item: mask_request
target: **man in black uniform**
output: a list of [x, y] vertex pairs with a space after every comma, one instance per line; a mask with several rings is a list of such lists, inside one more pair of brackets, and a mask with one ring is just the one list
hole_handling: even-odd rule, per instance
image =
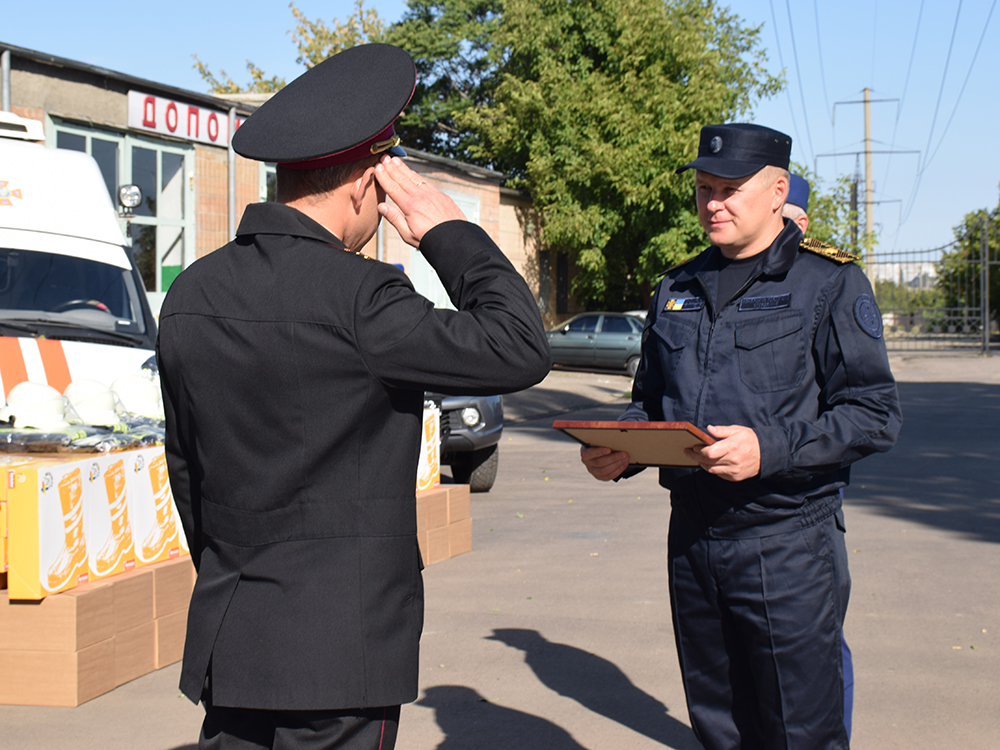
[[[654, 294], [645, 329], [642, 359], [624, 421], [687, 421], [708, 430], [718, 441], [689, 453], [699, 468], [661, 468], [660, 483], [672, 492], [668, 551], [671, 598], [676, 642], [693, 729], [708, 750], [738, 748], [845, 748], [841, 632], [850, 589], [840, 491], [848, 483], [851, 462], [894, 445], [902, 421], [898, 398], [883, 342], [881, 317], [867, 280], [850, 255], [804, 238], [799, 228], [781, 215], [788, 192], [789, 136], [757, 125], [734, 124], [703, 127], [697, 159], [677, 170], [696, 169], [696, 194], [700, 221], [713, 246], [667, 273]], [[628, 470], [628, 455], [595, 447], [582, 450], [584, 464], [598, 480], [616, 479]]]
[[[452, 201], [401, 163], [392, 124], [412, 95], [417, 75], [408, 54], [386, 44], [352, 48], [319, 64], [282, 90], [245, 122], [234, 137], [233, 148], [248, 158], [278, 162], [278, 203], [248, 205], [234, 241], [196, 262], [175, 280], [161, 310], [158, 355], [167, 421], [166, 449], [171, 485], [198, 572], [189, 617], [180, 689], [206, 707], [200, 748], [344, 747], [387, 750], [394, 747], [400, 704], [417, 698], [418, 644], [424, 614], [414, 497], [425, 387], [443, 393], [487, 394], [523, 389], [542, 379], [550, 367], [549, 351], [537, 307], [523, 280], [486, 234], [465, 219]], [[435, 267], [457, 310], [438, 310], [416, 293], [401, 270], [361, 255], [383, 215]]]

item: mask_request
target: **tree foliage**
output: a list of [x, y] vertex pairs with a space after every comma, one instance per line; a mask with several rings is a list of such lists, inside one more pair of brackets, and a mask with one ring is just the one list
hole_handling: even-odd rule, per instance
[[399, 131], [405, 142], [415, 148], [443, 155], [462, 161], [484, 165], [484, 160], [472, 149], [479, 136], [459, 123], [462, 112], [490, 104], [504, 52], [495, 42], [504, 5], [503, 0], [409, 0], [403, 18], [388, 29], [384, 40], [406, 49], [413, 58], [418, 70], [418, 84], [410, 104], [400, 120]]
[[265, 73], [249, 60], [246, 61], [247, 70], [251, 78], [249, 83], [245, 85], [238, 84], [226, 73], [224, 69], [220, 69], [218, 78], [196, 55], [192, 55], [195, 61], [194, 66], [208, 86], [208, 92], [214, 94], [265, 93], [272, 93], [284, 87], [286, 83], [284, 79], [276, 76], [267, 78]]
[[738, 17], [709, 0], [586, 0], [505, 0], [496, 40], [503, 62], [491, 103], [465, 110], [456, 118], [481, 138], [471, 151], [511, 176], [510, 185], [527, 189], [542, 217], [542, 239], [546, 247], [568, 253], [578, 264], [574, 293], [589, 308], [626, 309], [645, 306], [651, 285], [664, 270], [690, 254], [705, 241], [694, 211], [692, 175], [675, 176], [674, 169], [695, 156], [702, 125], [730, 120], [749, 111], [755, 99], [775, 93], [781, 83], [767, 74], [756, 28], [746, 28]]
[[356, 0], [353, 12], [342, 22], [334, 18], [330, 27], [323, 20], [311, 21], [291, 2], [289, 6], [297, 24], [290, 33], [298, 51], [296, 62], [309, 68], [345, 49], [371, 42], [383, 41], [385, 27], [375, 8], [366, 8], [363, 0]]
[[938, 267], [938, 286], [946, 308], [980, 308], [982, 304], [982, 287], [980, 282], [983, 236], [985, 230], [987, 243], [987, 260], [991, 262], [989, 266], [989, 306], [991, 319], [1000, 320], [1000, 267], [997, 263], [1000, 259], [1000, 204], [991, 210], [983, 209], [966, 214], [961, 224], [954, 228], [956, 246], [954, 250], [943, 255]]

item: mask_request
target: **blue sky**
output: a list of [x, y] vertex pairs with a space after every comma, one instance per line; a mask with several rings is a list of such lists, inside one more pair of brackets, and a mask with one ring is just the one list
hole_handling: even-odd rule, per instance
[[[953, 228], [969, 210], [997, 206], [1000, 180], [1000, 99], [995, 78], [1000, 66], [1000, 11], [993, 0], [733, 0], [724, 4], [751, 25], [759, 25], [771, 72], [785, 71], [787, 91], [757, 106], [752, 119], [792, 135], [794, 160], [817, 170], [826, 185], [855, 169], [855, 157], [825, 155], [863, 150], [863, 106], [843, 103], [861, 100], [864, 87], [872, 89], [872, 99], [890, 100], [871, 105], [873, 150], [919, 150], [920, 154], [873, 155], [874, 199], [884, 202], [873, 210], [882, 250], [932, 248], [951, 241]], [[51, 0], [42, 4], [11, 3], [5, 8], [0, 41], [77, 60], [196, 91], [205, 89], [192, 65], [195, 52], [214, 72], [223, 69], [239, 82], [246, 82], [245, 61], [248, 57], [268, 73], [292, 79], [302, 72], [289, 33], [294, 21], [286, 2], [261, 0], [198, 2], [191, 0], [100, 7], [75, 0]], [[311, 19], [345, 18], [353, 9], [353, 1], [298, 0], [297, 6]], [[397, 20], [406, 9], [403, 0], [375, 0], [370, 3], [387, 22]]]

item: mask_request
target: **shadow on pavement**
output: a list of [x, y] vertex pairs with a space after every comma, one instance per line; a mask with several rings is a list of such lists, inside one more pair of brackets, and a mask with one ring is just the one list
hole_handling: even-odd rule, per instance
[[1000, 422], [1000, 386], [969, 383], [898, 383], [905, 421], [898, 443], [888, 454], [871, 457], [860, 462], [852, 472], [852, 484], [846, 491], [847, 502], [868, 507], [878, 513], [961, 533], [978, 540], [1000, 544], [1000, 443], [997, 426]]
[[[603, 386], [588, 384], [585, 392], [576, 392], [539, 386], [504, 397], [505, 422], [513, 424], [549, 417], [557, 417], [570, 411], [592, 407], [599, 402], [618, 400], [622, 395], [622, 388], [613, 385]], [[624, 401], [618, 408], [623, 412], [625, 405]]]
[[496, 629], [489, 639], [499, 641], [524, 652], [526, 663], [545, 686], [562, 696], [575, 700], [584, 707], [668, 747], [677, 749], [699, 747], [690, 728], [670, 715], [664, 704], [635, 686], [619, 667], [604, 658], [572, 646], [551, 642], [535, 630], [506, 628]]
[[434, 708], [437, 725], [446, 736], [436, 750], [586, 750], [565, 730], [549, 721], [527, 713], [488, 702], [474, 690], [464, 686], [447, 685], [428, 688], [418, 705]]

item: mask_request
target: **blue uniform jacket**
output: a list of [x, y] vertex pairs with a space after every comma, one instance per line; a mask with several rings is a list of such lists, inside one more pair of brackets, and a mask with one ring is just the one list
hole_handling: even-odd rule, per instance
[[655, 292], [644, 331], [643, 352], [629, 407], [621, 419], [629, 421], [688, 421], [704, 429], [708, 425], [741, 425], [753, 428], [760, 441], [761, 467], [759, 476], [736, 484], [695, 468], [661, 468], [659, 483], [670, 490], [674, 519], [693, 533], [719, 537], [767, 536], [819, 521], [840, 509], [839, 490], [849, 482], [850, 464], [867, 455], [888, 450], [895, 443], [903, 419], [882, 336], [882, 322], [867, 278], [856, 264], [838, 262], [801, 248], [802, 233], [794, 223], [786, 221], [784, 229], [761, 257], [745, 286], [727, 303], [715, 306], [718, 275], [712, 260], [719, 248], [713, 247], [667, 273]]

